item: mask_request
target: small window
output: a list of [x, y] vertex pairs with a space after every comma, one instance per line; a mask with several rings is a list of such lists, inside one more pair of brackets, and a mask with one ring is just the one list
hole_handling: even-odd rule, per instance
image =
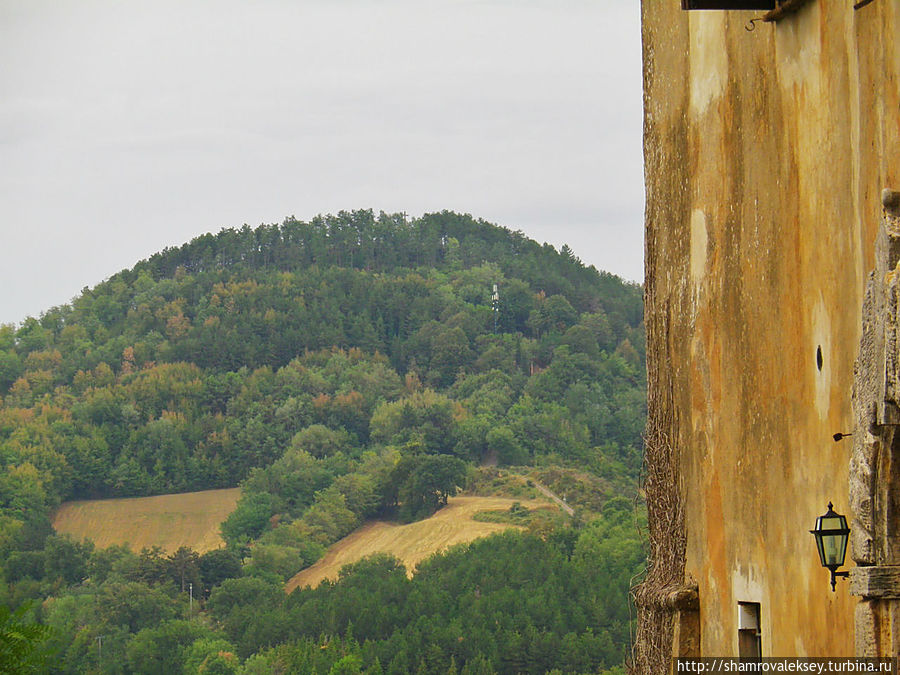
[[770, 10], [774, 9], [776, 5], [775, 0], [682, 0], [682, 9], [690, 10], [720, 9], [727, 10]]
[[761, 645], [760, 603], [738, 602], [738, 657], [744, 659], [750, 659], [761, 658], [762, 654]]

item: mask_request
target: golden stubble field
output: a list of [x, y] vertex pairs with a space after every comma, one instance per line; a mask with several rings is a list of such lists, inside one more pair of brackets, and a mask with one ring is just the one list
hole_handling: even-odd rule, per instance
[[98, 548], [124, 544], [137, 553], [144, 547], [161, 546], [169, 555], [183, 545], [202, 553], [225, 546], [219, 532], [219, 526], [234, 509], [240, 496], [240, 488], [232, 488], [188, 493], [148, 497], [66, 502], [60, 507], [53, 519], [53, 525], [57, 532], [71, 535], [78, 540], [90, 538]]
[[368, 555], [381, 552], [390, 553], [402, 561], [411, 575], [418, 563], [436, 552], [456, 544], [468, 542], [516, 526], [505, 524], [480, 522], [471, 519], [479, 511], [508, 509], [516, 501], [529, 508], [557, 508], [544, 500], [521, 500], [499, 497], [459, 496], [450, 499], [447, 505], [430, 518], [405, 525], [383, 521], [371, 521], [329, 548], [325, 556], [312, 566], [298, 573], [287, 582], [285, 590], [289, 592], [299, 587], [316, 586], [325, 579], [336, 579], [341, 568]]
[[[98, 548], [124, 544], [137, 553], [144, 547], [159, 546], [169, 555], [183, 545], [201, 553], [224, 546], [218, 527], [234, 509], [240, 496], [239, 488], [160, 496], [67, 502], [54, 515], [53, 525], [57, 532], [71, 535], [78, 540], [90, 538]], [[399, 558], [411, 575], [419, 562], [440, 550], [514, 527], [508, 524], [479, 522], [471, 518], [480, 511], [508, 509], [516, 501], [531, 509], [539, 508], [556, 509], [556, 505], [540, 499], [526, 500], [501, 497], [459, 496], [450, 499], [448, 505], [428, 519], [404, 525], [386, 521], [371, 521], [330, 547], [319, 562], [297, 574], [287, 582], [285, 590], [289, 592], [298, 587], [315, 586], [325, 579], [336, 579], [342, 567], [374, 553], [387, 552]]]

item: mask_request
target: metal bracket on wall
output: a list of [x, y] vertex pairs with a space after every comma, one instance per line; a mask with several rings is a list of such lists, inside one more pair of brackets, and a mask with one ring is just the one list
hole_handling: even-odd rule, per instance
[[[803, 5], [809, 0], [782, 0], [776, 3], [775, 7], [762, 16], [749, 21], [745, 28], [748, 31], [754, 31], [756, 22], [760, 21], [765, 22], [776, 22], [783, 18], [789, 14], [797, 11]], [[871, 0], [862, 0], [865, 2], [871, 2]]]
[[780, 20], [789, 14], [797, 11], [803, 5], [809, 0], [784, 0], [781, 2], [777, 2], [775, 8], [771, 10], [761, 17], [761, 20], [765, 22], [771, 22]]

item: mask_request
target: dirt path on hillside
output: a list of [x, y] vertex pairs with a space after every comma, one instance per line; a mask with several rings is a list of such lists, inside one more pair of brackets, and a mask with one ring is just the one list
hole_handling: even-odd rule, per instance
[[574, 516], [574, 509], [570, 506], [562, 499], [546, 487], [536, 481], [531, 480], [535, 486], [542, 494], [556, 502], [562, 510], [570, 516]]

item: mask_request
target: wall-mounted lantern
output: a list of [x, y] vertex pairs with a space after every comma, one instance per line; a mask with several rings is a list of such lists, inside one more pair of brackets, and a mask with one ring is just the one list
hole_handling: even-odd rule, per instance
[[849, 571], [839, 572], [835, 571], [844, 564], [850, 530], [847, 525], [847, 520], [844, 516], [833, 511], [833, 505], [829, 501], [827, 513], [817, 518], [815, 529], [810, 531], [815, 537], [818, 552], [822, 566], [830, 569], [832, 590], [835, 591], [837, 577], [849, 577]]

